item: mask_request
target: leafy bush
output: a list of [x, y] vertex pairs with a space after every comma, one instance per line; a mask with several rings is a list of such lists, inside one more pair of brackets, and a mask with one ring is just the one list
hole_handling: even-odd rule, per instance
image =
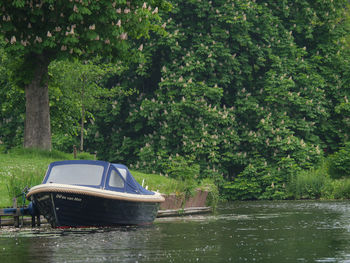
[[61, 151], [68, 152], [72, 152], [73, 150], [73, 145], [79, 145], [79, 143], [77, 137], [74, 137], [70, 135], [64, 134], [53, 134], [52, 137], [52, 145], [54, 149]]
[[227, 199], [230, 200], [254, 200], [258, 199], [261, 193], [261, 189], [260, 186], [256, 180], [249, 181], [244, 178], [239, 178], [233, 182], [228, 182], [224, 184], [222, 191], [223, 196]]
[[341, 147], [339, 151], [332, 155], [329, 159], [329, 171], [330, 175], [333, 179], [337, 179], [350, 176], [350, 142], [346, 142], [344, 147]]
[[202, 190], [208, 191], [207, 201], [206, 205], [209, 206], [213, 207], [215, 209], [219, 201], [219, 192], [218, 187], [217, 187], [212, 179], [207, 178], [203, 180], [202, 180], [198, 188]]
[[330, 180], [331, 179], [327, 180], [323, 188], [322, 193], [322, 197], [326, 199], [350, 199], [350, 179], [346, 179]]
[[337, 199], [350, 199], [350, 181], [349, 179], [345, 179], [337, 182], [339, 183], [335, 185], [334, 190], [334, 198]]
[[257, 199], [261, 196], [262, 192], [262, 182], [263, 176], [259, 176], [267, 172], [258, 162], [257, 163], [246, 166], [244, 170], [235, 178], [230, 182], [225, 183], [223, 187], [222, 192], [225, 197], [230, 200], [253, 200]]
[[200, 173], [200, 169], [199, 165], [190, 160], [186, 160], [184, 157], [177, 155], [175, 158], [170, 161], [167, 169], [167, 173], [170, 177], [175, 178], [182, 180], [188, 180], [193, 179], [198, 177]]

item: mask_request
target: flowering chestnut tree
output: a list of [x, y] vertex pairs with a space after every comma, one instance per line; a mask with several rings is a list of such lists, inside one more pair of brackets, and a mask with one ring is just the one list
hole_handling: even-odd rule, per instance
[[[136, 69], [124, 75], [125, 79], [117, 81], [134, 88], [136, 85], [145, 92], [139, 96], [122, 100], [106, 111], [90, 136], [90, 146], [94, 140], [99, 153], [108, 158], [120, 159], [141, 169], [175, 176], [174, 170], [183, 179], [191, 176], [195, 178], [211, 177], [221, 183], [221, 175], [226, 181], [222, 186], [222, 193], [229, 199], [276, 199], [289, 198], [288, 185], [303, 169], [309, 169], [321, 159], [325, 149], [336, 149], [350, 131], [349, 76], [349, 51], [348, 47], [349, 25], [347, 0], [320, 1], [308, 0], [289, 1], [257, 0], [170, 0], [173, 6], [172, 12], [166, 15], [168, 36], [154, 40], [152, 45], [145, 45], [144, 51], [154, 58], [137, 68], [147, 69], [141, 77], [136, 75]], [[110, 147], [104, 142], [114, 141]], [[112, 121], [113, 113], [118, 123]]]
[[[10, 0], [0, 2], [0, 33], [6, 41], [5, 49], [13, 57], [20, 61], [16, 67], [16, 75], [25, 89], [26, 103], [26, 114], [24, 138], [24, 146], [45, 149], [51, 149], [50, 113], [49, 108], [48, 83], [48, 67], [51, 61], [56, 59], [77, 57], [87, 59], [98, 54], [111, 60], [131, 60], [136, 61], [142, 57], [142, 40], [148, 37], [150, 31], [162, 32], [162, 23], [158, 13], [159, 9], [166, 9], [170, 6], [163, 0], [151, 0], [146, 2], [138, 0], [131, 1], [121, 0], [64, 0], [60, 1], [50, 0]], [[140, 48], [131, 49], [131, 40], [135, 43], [140, 42]]]

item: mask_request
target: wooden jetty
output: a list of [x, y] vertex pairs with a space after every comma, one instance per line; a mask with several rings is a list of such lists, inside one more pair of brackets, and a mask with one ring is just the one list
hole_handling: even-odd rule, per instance
[[27, 207], [17, 207], [17, 200], [15, 197], [13, 200], [13, 206], [12, 208], [8, 208], [0, 209], [0, 226], [11, 225], [17, 227], [29, 224], [30, 221], [32, 227], [39, 226], [40, 226], [41, 222], [41, 218], [40, 216], [36, 216], [26, 215]]

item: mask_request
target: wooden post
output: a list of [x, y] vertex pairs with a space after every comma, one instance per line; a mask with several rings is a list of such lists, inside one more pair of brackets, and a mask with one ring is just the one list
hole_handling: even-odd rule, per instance
[[[14, 216], [14, 225], [15, 227], [19, 227], [19, 215], [18, 217], [17, 212], [16, 210], [16, 214]], [[15, 207], [17, 211], [17, 200], [16, 198], [13, 198], [13, 207], [14, 209]]]
[[35, 227], [35, 216], [32, 216], [31, 219], [31, 226], [34, 227]]
[[37, 225], [39, 228], [41, 224], [40, 215], [37, 215]]
[[77, 150], [76, 145], [73, 145], [73, 154], [75, 160], [77, 157]]

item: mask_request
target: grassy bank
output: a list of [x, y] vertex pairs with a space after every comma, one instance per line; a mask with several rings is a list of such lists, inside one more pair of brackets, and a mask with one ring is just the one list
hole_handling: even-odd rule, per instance
[[[44, 151], [20, 149], [14, 149], [7, 153], [0, 153], [0, 207], [7, 207], [12, 205], [12, 197], [20, 195], [25, 187], [30, 187], [41, 183], [48, 166], [51, 162], [63, 160], [69, 160], [73, 159], [73, 154], [68, 154], [56, 151], [48, 152]], [[166, 194], [171, 193], [187, 193], [200, 185], [190, 185], [186, 182], [181, 181], [154, 174], [147, 174], [136, 171], [131, 171], [136, 180], [141, 184], [144, 180], [144, 184], [148, 186], [148, 189], [161, 192]], [[77, 159], [93, 159], [94, 157], [88, 154], [78, 154]]]

